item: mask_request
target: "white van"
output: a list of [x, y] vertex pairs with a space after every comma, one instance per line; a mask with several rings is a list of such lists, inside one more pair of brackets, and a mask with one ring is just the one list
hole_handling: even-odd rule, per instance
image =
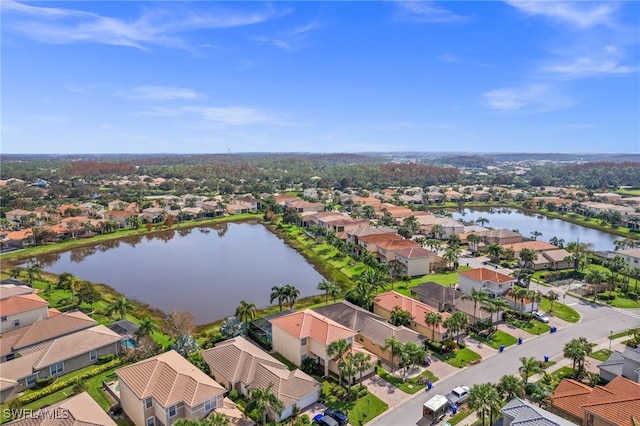
[[435, 395], [430, 399], [424, 403], [423, 408], [423, 417], [419, 424], [428, 424], [426, 425], [436, 424], [443, 420], [446, 414], [448, 407], [448, 399], [443, 395]]

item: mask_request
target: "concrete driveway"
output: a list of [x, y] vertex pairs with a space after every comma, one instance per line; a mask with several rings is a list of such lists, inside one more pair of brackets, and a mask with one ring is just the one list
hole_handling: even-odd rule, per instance
[[376, 374], [374, 374], [363, 381], [370, 393], [376, 396], [389, 405], [390, 408], [395, 407], [399, 405], [406, 400], [410, 398], [410, 396], [386, 381]]

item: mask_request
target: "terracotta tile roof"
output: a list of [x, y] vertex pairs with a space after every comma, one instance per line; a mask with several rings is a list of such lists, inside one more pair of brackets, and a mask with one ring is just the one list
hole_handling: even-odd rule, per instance
[[[385, 310], [391, 312], [395, 306], [399, 306], [402, 310], [409, 311], [412, 317], [412, 321], [431, 330], [433, 328], [425, 323], [425, 317], [428, 312], [436, 312], [440, 313], [444, 322], [451, 314], [444, 312], [440, 312], [436, 309], [426, 304], [412, 298], [403, 295], [394, 291], [388, 291], [390, 292], [379, 293], [374, 299], [374, 303]], [[435, 332], [442, 333], [447, 329], [441, 324], [436, 327]]]
[[[88, 393], [84, 392], [47, 408], [49, 416], [45, 415], [39, 416], [32, 415], [6, 424], [16, 426], [100, 426], [115, 426], [117, 425], [95, 401]], [[57, 416], [60, 418], [52, 419], [52, 414], [55, 412], [64, 412], [64, 416]]]
[[0, 300], [0, 311], [3, 316], [11, 315], [39, 308], [48, 306], [48, 302], [35, 294], [25, 294], [23, 295], [19, 295], [5, 299]]
[[126, 217], [128, 217], [136, 215], [136, 213], [130, 211], [120, 210], [111, 210], [106, 212], [105, 213], [105, 218]]
[[338, 340], [353, 337], [356, 333], [348, 328], [311, 310], [305, 310], [276, 318], [271, 320], [271, 323], [281, 328], [290, 334], [300, 339], [306, 337], [310, 337], [317, 341], [327, 345]]
[[625, 378], [618, 376], [604, 386], [590, 387], [570, 379], [563, 379], [553, 394], [553, 405], [579, 418], [583, 418], [585, 411], [593, 414], [598, 417], [605, 419], [610, 423], [622, 426], [632, 426], [632, 416], [640, 420], [640, 385]]
[[415, 241], [409, 240], [399, 239], [401, 240], [382, 241], [376, 245], [379, 247], [388, 250], [395, 250], [411, 248], [421, 248], [420, 244], [416, 243]]
[[461, 275], [479, 282], [485, 281], [489, 281], [498, 284], [507, 282], [514, 281], [514, 278], [507, 275], [501, 273], [497, 271], [486, 268], [476, 268], [468, 271], [458, 272], [458, 275]]
[[173, 350], [171, 350], [162, 354], [116, 370], [116, 374], [121, 381], [126, 384], [140, 400], [151, 397], [159, 404], [165, 408], [181, 402], [188, 406], [193, 407], [207, 400], [223, 395], [226, 390], [211, 378]]
[[0, 335], [0, 356], [4, 356], [9, 353], [34, 345], [72, 333], [95, 326], [97, 322], [80, 311], [73, 311], [47, 318], [28, 325], [5, 332]]
[[255, 381], [249, 386], [256, 388], [267, 388], [269, 384], [273, 384], [272, 390], [281, 402], [282, 401], [285, 407], [293, 404], [304, 398], [311, 393], [318, 392], [321, 386], [320, 383], [305, 373], [298, 369], [290, 371], [286, 368], [281, 368], [266, 364], [259, 364], [257, 367], [257, 372], [255, 376]]
[[539, 252], [547, 250], [554, 250], [558, 248], [558, 247], [552, 244], [542, 241], [535, 240], [537, 241], [527, 241], [518, 243], [510, 244], [506, 244], [502, 246], [504, 250], [513, 249], [514, 253], [519, 253], [522, 249], [527, 248]]
[[382, 243], [392, 241], [397, 241], [402, 240], [401, 236], [395, 233], [391, 234], [392, 233], [385, 233], [381, 234], [370, 234], [359, 237], [359, 240], [366, 243], [379, 245]]
[[400, 256], [409, 259], [413, 259], [431, 257], [436, 256], [433, 252], [425, 249], [419, 246], [415, 247], [411, 247], [399, 249], [395, 250], [396, 256]]
[[33, 236], [33, 232], [31, 228], [27, 228], [17, 231], [12, 231], [7, 233], [3, 240], [8, 241], [22, 241]]

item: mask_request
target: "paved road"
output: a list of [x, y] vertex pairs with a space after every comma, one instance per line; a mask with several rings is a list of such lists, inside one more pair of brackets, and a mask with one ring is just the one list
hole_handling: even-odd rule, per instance
[[[498, 353], [484, 360], [478, 365], [461, 370], [453, 375], [437, 382], [435, 389], [428, 393], [424, 392], [418, 393], [403, 403], [373, 420], [370, 424], [376, 426], [392, 426], [413, 425], [420, 419], [423, 403], [427, 401], [432, 394], [438, 393], [445, 394], [456, 385], [470, 385], [488, 382], [497, 382], [503, 374], [517, 374], [520, 363], [519, 358], [533, 356], [541, 360], [546, 355], [552, 359], [561, 357], [564, 345], [574, 337], [586, 337], [590, 342], [609, 336], [611, 332], [617, 332], [640, 326], [639, 310], [627, 310], [623, 312], [609, 307], [587, 303], [567, 295], [566, 304], [570, 305], [580, 313], [582, 317], [581, 321], [571, 326], [559, 329], [557, 333], [531, 337], [521, 345], [511, 346], [502, 353]], [[540, 290], [548, 288], [540, 286]]]

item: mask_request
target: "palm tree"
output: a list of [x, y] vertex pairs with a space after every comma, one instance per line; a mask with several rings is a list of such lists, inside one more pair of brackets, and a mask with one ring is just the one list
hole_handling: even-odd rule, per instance
[[521, 250], [520, 254], [520, 258], [523, 262], [525, 267], [530, 268], [528, 267], [532, 266], [532, 262], [533, 262], [538, 259], [538, 255], [533, 249], [525, 248]]
[[280, 311], [282, 313], [282, 306], [284, 302], [288, 300], [288, 291], [286, 287], [280, 284], [272, 287], [270, 297], [270, 303], [277, 299]]
[[143, 336], [151, 335], [149, 334], [159, 331], [159, 328], [153, 321], [149, 316], [145, 316], [141, 321], [135, 333], [137, 343]]
[[559, 299], [559, 294], [552, 290], [551, 290], [546, 294], [546, 298], [549, 300], [550, 304], [550, 313], [554, 313], [553, 312], [554, 303]]
[[286, 297], [289, 304], [289, 309], [293, 309], [294, 306], [298, 296], [300, 295], [300, 291], [294, 286], [290, 284], [288, 284], [284, 286], [286, 290]]
[[128, 312], [133, 308], [131, 301], [124, 296], [118, 296], [107, 308], [107, 315], [111, 317], [116, 313], [120, 320], [123, 320]]
[[284, 405], [283, 404], [272, 391], [273, 383], [269, 383], [266, 389], [260, 388], [250, 388], [249, 391], [248, 400], [245, 411], [250, 412], [254, 410], [261, 414], [262, 419], [261, 423], [262, 425], [266, 424], [268, 410], [271, 410], [279, 416], [280, 416], [284, 409]]
[[338, 360], [337, 365], [340, 377], [344, 376], [346, 379], [346, 387], [348, 390], [352, 383], [352, 379], [357, 372], [352, 353], [349, 353], [348, 355]]
[[336, 284], [330, 281], [324, 280], [323, 280], [318, 284], [317, 289], [325, 292], [326, 305], [328, 302], [330, 296], [335, 297], [340, 291], [340, 287]]
[[511, 306], [507, 300], [501, 297], [497, 297], [490, 299], [489, 304], [494, 307], [497, 314], [497, 319], [499, 322], [501, 318], [500, 313], [501, 312], [505, 312], [510, 309]]
[[362, 281], [358, 281], [355, 286], [346, 292], [345, 297], [349, 301], [354, 303], [363, 308], [369, 310], [373, 307], [373, 301], [376, 294], [376, 287]]
[[591, 353], [592, 347], [586, 338], [582, 337], [572, 339], [572, 340], [565, 344], [563, 351], [563, 355], [567, 358], [571, 359], [573, 363], [574, 377], [578, 377], [579, 373], [584, 369], [584, 362], [586, 357]]
[[449, 329], [449, 330], [456, 335], [456, 343], [459, 344], [459, 340], [460, 334], [466, 327], [468, 323], [468, 319], [467, 315], [460, 311], [457, 311], [444, 321], [445, 327]]
[[391, 312], [389, 322], [396, 326], [409, 326], [412, 319], [411, 312], [403, 310], [400, 306], [396, 305]]
[[434, 224], [431, 229], [432, 238], [441, 240], [443, 235], [444, 235], [444, 231], [443, 226], [439, 224]]
[[426, 357], [426, 352], [421, 346], [414, 342], [408, 342], [403, 345], [401, 353], [401, 366], [404, 367], [404, 371], [403, 376], [406, 375], [407, 369], [423, 363]]
[[449, 264], [453, 264], [455, 270], [457, 268], [457, 264], [459, 256], [461, 252], [461, 248], [455, 245], [448, 248], [443, 255], [443, 259], [447, 262], [447, 267]]
[[503, 252], [503, 247], [498, 243], [491, 243], [487, 248], [487, 252], [490, 258], [491, 262], [496, 263], [498, 263]]
[[389, 278], [386, 268], [378, 267], [366, 267], [362, 273], [358, 276], [357, 281], [359, 282], [363, 282], [374, 288], [380, 287], [381, 290], [385, 290], [385, 287], [388, 282]]
[[528, 295], [531, 301], [531, 310], [533, 313], [534, 309], [534, 304], [538, 302], [538, 306], [542, 299], [542, 295], [540, 291], [530, 291]]
[[435, 330], [443, 321], [442, 315], [438, 312], [432, 311], [426, 313], [425, 317], [425, 321], [426, 325], [430, 327], [432, 331], [432, 341], [435, 341]]
[[479, 224], [484, 227], [485, 224], [490, 222], [489, 219], [482, 217], [480, 217], [475, 220], [475, 221], [478, 225]]
[[511, 290], [511, 294], [514, 298], [516, 301], [520, 300], [519, 307], [520, 313], [520, 317], [522, 318], [523, 317], [524, 307], [524, 299], [527, 295], [527, 290], [523, 288], [519, 287], [512, 287]]
[[23, 269], [19, 267], [14, 267], [16, 268], [11, 269], [10, 274], [11, 278], [18, 279]]
[[211, 426], [231, 426], [231, 421], [228, 416], [222, 413], [215, 411], [209, 415], [206, 420], [208, 425]]
[[372, 358], [371, 355], [363, 352], [356, 352], [353, 356], [353, 360], [355, 369], [357, 373], [359, 373], [360, 377], [359, 382], [363, 388], [362, 381], [363, 373], [371, 369], [373, 365], [371, 361]]
[[474, 385], [470, 390], [468, 402], [470, 408], [477, 411], [482, 418], [482, 424], [484, 426], [486, 414], [488, 413], [490, 418], [489, 424], [493, 425], [493, 415], [497, 412], [497, 408], [501, 401], [500, 396], [495, 386], [491, 383], [485, 383], [483, 384]]
[[514, 277], [520, 282], [524, 283], [527, 289], [529, 289], [530, 284], [534, 274], [534, 270], [527, 268], [523, 268], [518, 270], [514, 273]]
[[395, 357], [401, 355], [403, 347], [402, 343], [394, 336], [385, 339], [385, 343], [381, 349], [385, 352], [388, 348], [391, 353], [391, 358], [392, 374], [395, 370], [395, 366], [394, 361]]
[[[346, 353], [351, 349], [352, 345], [351, 343], [344, 339], [338, 339], [328, 345], [327, 350], [327, 355], [333, 359], [337, 363], [341, 360]], [[339, 368], [339, 383], [342, 384], [342, 373]]]
[[519, 378], [513, 375], [503, 375], [497, 385], [498, 390], [503, 400], [509, 401], [515, 397], [521, 397], [523, 392], [522, 384]]
[[471, 295], [462, 295], [462, 300], [468, 300], [473, 301], [473, 321], [474, 325], [477, 322], [476, 311], [479, 304], [486, 302], [488, 298], [488, 294], [484, 291], [480, 289], [472, 288], [472, 292]]
[[26, 269], [26, 271], [28, 275], [28, 281], [31, 285], [32, 284], [36, 278], [40, 280], [42, 280], [42, 276], [41, 275], [42, 269], [43, 269], [41, 265], [36, 263], [34, 263], [29, 265]]
[[248, 327], [249, 323], [255, 319], [256, 313], [256, 306], [254, 303], [250, 303], [244, 300], [240, 300], [240, 305], [236, 308], [235, 315], [237, 317]]
[[521, 366], [519, 367], [519, 371], [523, 379], [523, 385], [526, 387], [529, 377], [535, 374], [539, 373], [543, 371], [535, 357], [520, 357]]

